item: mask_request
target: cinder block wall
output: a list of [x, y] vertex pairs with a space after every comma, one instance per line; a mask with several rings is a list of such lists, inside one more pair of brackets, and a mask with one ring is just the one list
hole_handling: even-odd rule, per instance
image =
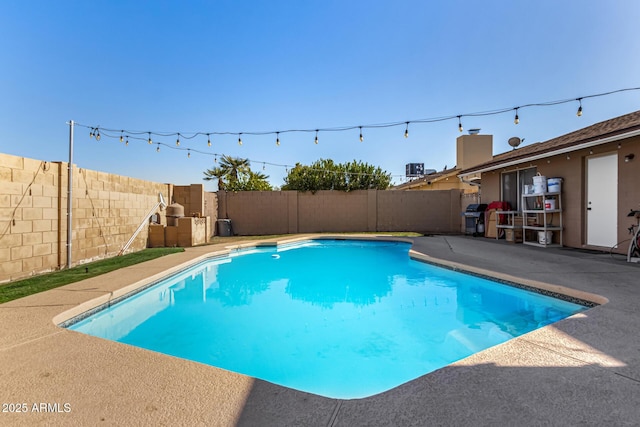
[[219, 191], [218, 196], [218, 218], [231, 218], [234, 235], [254, 235], [283, 234], [292, 233], [289, 229], [289, 198], [296, 198], [298, 193], [290, 191], [275, 191], [229, 192]]
[[[68, 164], [63, 162], [47, 162], [4, 154], [0, 154], [0, 283], [42, 272], [54, 270], [66, 265], [67, 259], [67, 204]], [[117, 254], [133, 234], [145, 216], [158, 201], [158, 194], [162, 193], [166, 201], [170, 200], [170, 186], [163, 184], [79, 168], [73, 166], [72, 238], [72, 265], [110, 256]], [[135, 251], [147, 247], [148, 227], [144, 227], [129, 249]], [[165, 223], [163, 210], [160, 219]]]
[[377, 192], [378, 202], [378, 210], [377, 231], [410, 231], [436, 233], [460, 233], [461, 219], [461, 200], [462, 190], [426, 191], [381, 191]]
[[403, 231], [457, 233], [461, 231], [462, 224], [461, 190], [415, 192], [366, 190], [346, 193], [335, 191], [319, 191], [314, 194], [289, 191], [275, 192], [240, 192], [236, 193], [218, 192], [219, 209], [217, 217], [231, 219], [234, 234], [241, 235], [278, 234], [316, 232], [366, 232]]

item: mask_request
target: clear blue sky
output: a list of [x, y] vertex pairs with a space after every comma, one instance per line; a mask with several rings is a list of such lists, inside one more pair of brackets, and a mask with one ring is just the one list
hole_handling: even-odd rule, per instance
[[[252, 132], [354, 126], [448, 116], [583, 96], [640, 85], [640, 4], [637, 0], [443, 1], [348, 1], [344, 0], [302, 1], [72, 1], [0, 0], [0, 152], [49, 161], [68, 160], [68, 121], [105, 128], [161, 132]], [[262, 171], [263, 162], [293, 165], [328, 158], [341, 162], [356, 159], [378, 165], [399, 178], [408, 162], [424, 162], [426, 168], [441, 169], [455, 164], [455, 140], [459, 135], [456, 120], [410, 126], [408, 139], [403, 138], [404, 126], [384, 129], [364, 129], [364, 142], [359, 142], [359, 131], [320, 133], [317, 146], [312, 132], [280, 134], [281, 146], [275, 146], [275, 135], [243, 137], [243, 146], [237, 145], [237, 136], [213, 136], [210, 149], [204, 137], [181, 141], [181, 147], [250, 158], [254, 169]], [[89, 129], [76, 127], [74, 162], [80, 167], [175, 184], [202, 183], [202, 172], [213, 165], [213, 156], [186, 153], [133, 140], [126, 147], [115, 138], [89, 139]], [[584, 115], [576, 118], [577, 103], [519, 110], [520, 124], [514, 125], [512, 111], [498, 116], [462, 118], [465, 130], [476, 127], [494, 136], [494, 154], [506, 151], [509, 136], [525, 138], [525, 144], [546, 140], [597, 122], [640, 109], [639, 90], [583, 101]], [[273, 185], [281, 185], [286, 168], [266, 165], [265, 171]], [[175, 146], [175, 136], [152, 139]], [[205, 183], [207, 190], [215, 190], [214, 183]]]

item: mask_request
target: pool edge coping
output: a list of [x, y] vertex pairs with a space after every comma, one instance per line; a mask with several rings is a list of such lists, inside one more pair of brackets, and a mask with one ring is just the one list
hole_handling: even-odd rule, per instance
[[530, 288], [535, 291], [540, 289], [542, 294], [547, 294], [554, 297], [567, 300], [563, 296], [578, 300], [579, 304], [586, 305], [590, 308], [608, 303], [609, 299], [601, 295], [583, 291], [555, 284], [528, 279], [523, 278], [451, 261], [449, 261], [427, 255], [410, 248], [409, 257], [415, 260], [457, 271], [495, 280], [507, 285], [519, 287], [526, 289]]
[[505, 284], [535, 291], [543, 290], [540, 293], [570, 301], [574, 299], [579, 304], [585, 305], [590, 308], [608, 303], [608, 299], [603, 296], [549, 283], [531, 280], [429, 256], [413, 249], [414, 241], [409, 237], [382, 235], [358, 235], [342, 234], [338, 235], [310, 234], [302, 236], [265, 241], [250, 241], [226, 246], [222, 249], [216, 249], [142, 279], [100, 296], [88, 300], [58, 314], [51, 319], [54, 325], [65, 329], [72, 324], [105, 308], [144, 290], [156, 284], [167, 277], [185, 270], [209, 259], [227, 256], [235, 250], [271, 247], [301, 242], [308, 240], [351, 240], [374, 241], [391, 241], [408, 243], [412, 245], [408, 253], [409, 258], [421, 262], [498, 281]]
[[296, 237], [265, 241], [250, 241], [226, 246], [222, 249], [216, 249], [169, 268], [105, 294], [88, 300], [58, 314], [51, 319], [55, 326], [65, 329], [72, 324], [84, 318], [121, 301], [154, 285], [171, 275], [179, 273], [209, 259], [227, 256], [235, 250], [254, 248], [276, 247], [282, 245], [296, 243], [311, 240], [366, 240], [375, 241], [379, 240], [404, 242], [412, 244], [413, 240], [406, 237], [374, 235], [369, 236], [355, 235], [339, 235], [312, 234]]

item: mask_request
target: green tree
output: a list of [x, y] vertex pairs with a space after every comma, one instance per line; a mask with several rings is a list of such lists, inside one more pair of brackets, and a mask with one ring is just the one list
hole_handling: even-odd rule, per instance
[[311, 191], [326, 190], [350, 191], [368, 189], [379, 189], [383, 190], [389, 187], [391, 180], [390, 174], [375, 166], [355, 160], [351, 162], [339, 164], [329, 159], [321, 159], [308, 166], [298, 164], [290, 170], [284, 181], [283, 190]]
[[258, 172], [248, 171], [248, 173], [241, 174], [237, 180], [232, 180], [227, 184], [225, 189], [228, 191], [271, 191], [272, 187], [267, 180], [268, 176]]
[[249, 159], [235, 158], [227, 155], [223, 155], [220, 160], [219, 166], [204, 171], [204, 180], [217, 180], [219, 190], [232, 191], [268, 191], [272, 189], [271, 185], [267, 182], [268, 176], [258, 172], [253, 172], [250, 167]]

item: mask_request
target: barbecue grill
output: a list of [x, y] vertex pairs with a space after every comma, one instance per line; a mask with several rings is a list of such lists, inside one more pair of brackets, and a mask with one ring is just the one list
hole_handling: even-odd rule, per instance
[[465, 233], [473, 235], [474, 237], [478, 235], [484, 235], [484, 213], [487, 207], [487, 204], [469, 204], [466, 210], [463, 214], [465, 217]]

